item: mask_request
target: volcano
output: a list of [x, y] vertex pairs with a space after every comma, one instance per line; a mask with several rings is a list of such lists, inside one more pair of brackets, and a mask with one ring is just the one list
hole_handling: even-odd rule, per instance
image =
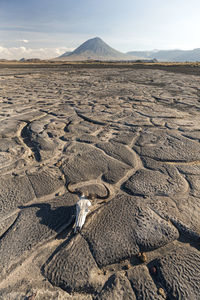
[[[67, 52], [62, 55], [58, 57], [58, 60], [74, 61], [93, 60], [105, 60], [103, 61], [112, 60], [129, 60], [130, 56], [126, 54], [120, 52], [114, 49], [104, 42], [101, 38], [97, 37], [90, 39], [85, 42], [82, 44], [72, 52], [70, 53]], [[130, 58], [133, 59], [133, 57]]]

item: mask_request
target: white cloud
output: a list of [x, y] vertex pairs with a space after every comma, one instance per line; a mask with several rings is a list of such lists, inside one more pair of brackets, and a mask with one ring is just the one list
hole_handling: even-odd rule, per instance
[[64, 47], [50, 48], [40, 48], [34, 49], [22, 46], [20, 47], [12, 47], [8, 48], [0, 46], [0, 59], [16, 59], [18, 60], [22, 58], [33, 58], [48, 59], [57, 57], [67, 51], [71, 51], [74, 49]]
[[22, 40], [17, 40], [17, 42], [29, 43], [29, 40], [25, 39], [20, 39]]
[[71, 48], [59, 47], [61, 48], [56, 48], [55, 51], [58, 56], [61, 55], [67, 51], [73, 51], [74, 49], [75, 48]]

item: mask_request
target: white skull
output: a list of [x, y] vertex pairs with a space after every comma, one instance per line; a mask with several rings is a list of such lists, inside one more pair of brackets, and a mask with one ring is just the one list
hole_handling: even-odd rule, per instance
[[91, 203], [83, 194], [79, 199], [77, 203], [76, 204], [76, 222], [74, 232], [80, 231], [84, 224], [86, 219], [86, 217], [89, 211], [89, 207], [91, 206]]

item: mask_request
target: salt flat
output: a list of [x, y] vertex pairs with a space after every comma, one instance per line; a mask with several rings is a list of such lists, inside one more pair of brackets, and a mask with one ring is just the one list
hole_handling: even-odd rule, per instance
[[[0, 299], [153, 299], [199, 299], [200, 269], [200, 76], [175, 73], [152, 69], [110, 68], [85, 68], [72, 66], [68, 68], [0, 68], [0, 75], [0, 262]], [[87, 194], [94, 194], [91, 211], [81, 233], [74, 235], [75, 207], [78, 197], [74, 194], [69, 193], [67, 187], [69, 182], [73, 186]], [[110, 192], [109, 198], [104, 201], [98, 200], [107, 194], [107, 188]]]

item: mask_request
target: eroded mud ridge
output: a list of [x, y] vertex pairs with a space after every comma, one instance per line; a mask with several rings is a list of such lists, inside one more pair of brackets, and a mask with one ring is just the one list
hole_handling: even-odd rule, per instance
[[[200, 77], [155, 70], [107, 69], [71, 69], [66, 70], [40, 69], [19, 71], [2, 69], [0, 79], [0, 280], [0, 299], [91, 299], [95, 300], [106, 299], [136, 299], [140, 300], [185, 299], [195, 300], [200, 298], [200, 130]], [[88, 194], [94, 194], [91, 211], [81, 232], [74, 235], [75, 205], [78, 199], [77, 195], [69, 193], [67, 188], [70, 181], [71, 186]], [[111, 195], [105, 200], [101, 200], [107, 193], [108, 189]]]

